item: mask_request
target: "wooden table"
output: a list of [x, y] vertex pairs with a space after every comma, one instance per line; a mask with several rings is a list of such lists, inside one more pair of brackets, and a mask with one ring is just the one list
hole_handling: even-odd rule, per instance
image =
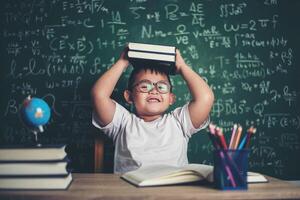
[[37, 199], [58, 199], [71, 200], [78, 199], [82, 200], [87, 199], [134, 199], [138, 200], [142, 199], [161, 200], [170, 199], [174, 200], [195, 199], [218, 199], [216, 200], [225, 199], [300, 199], [300, 187], [278, 179], [268, 177], [270, 183], [249, 184], [249, 189], [245, 191], [220, 191], [209, 185], [201, 184], [188, 185], [172, 186], [154, 187], [138, 188], [122, 180], [118, 175], [110, 174], [75, 174], [73, 176], [73, 181], [68, 190], [57, 191], [0, 191], [0, 199], [28, 199], [32, 200]]

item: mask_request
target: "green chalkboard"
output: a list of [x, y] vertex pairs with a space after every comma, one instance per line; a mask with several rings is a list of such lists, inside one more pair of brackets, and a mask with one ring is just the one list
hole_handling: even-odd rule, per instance
[[[0, 77], [1, 100], [0, 105], [0, 144], [23, 144], [32, 142], [33, 134], [23, 126], [18, 113], [23, 99], [28, 95], [40, 97], [50, 104], [52, 111], [52, 118], [41, 137], [42, 143], [67, 143], [72, 167], [79, 172], [91, 172], [93, 167], [93, 148], [95, 135], [102, 135], [91, 125], [91, 116], [90, 89], [99, 76], [115, 62], [127, 42], [140, 42], [175, 46], [180, 49], [187, 63], [208, 82], [215, 94], [215, 101], [210, 119], [216, 124], [222, 127], [227, 138], [234, 123], [240, 123], [245, 128], [254, 125], [258, 130], [251, 142], [251, 149], [249, 166], [251, 170], [286, 179], [300, 179], [300, 153], [299, 68], [300, 3], [296, 0], [244, 0], [238, 1], [182, 0], [123, 0], [57, 0], [49, 1], [9, 0], [2, 2], [1, 10], [0, 55], [1, 60]], [[190, 162], [211, 164], [213, 149], [205, 130], [190, 139], [188, 154]], [[191, 98], [184, 81], [180, 76], [173, 76], [172, 81], [177, 100], [172, 109], [183, 104]], [[129, 74], [128, 70], [121, 78], [113, 95], [115, 99], [128, 108], [121, 96]], [[112, 171], [111, 165], [113, 161], [113, 147], [111, 141], [105, 137], [105, 163], [109, 163], [105, 170]]]

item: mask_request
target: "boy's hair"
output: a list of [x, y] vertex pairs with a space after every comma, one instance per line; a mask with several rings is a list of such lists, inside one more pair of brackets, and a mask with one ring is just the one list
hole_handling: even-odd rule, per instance
[[169, 74], [163, 67], [155, 66], [135, 66], [130, 75], [128, 81], [127, 89], [130, 91], [132, 91], [134, 83], [135, 83], [136, 75], [141, 71], [147, 72], [145, 71], [150, 70], [152, 74], [153, 73], [159, 74], [166, 75], [169, 83], [171, 87], [170, 90], [170, 92], [172, 92], [172, 88], [171, 81], [169, 75]]

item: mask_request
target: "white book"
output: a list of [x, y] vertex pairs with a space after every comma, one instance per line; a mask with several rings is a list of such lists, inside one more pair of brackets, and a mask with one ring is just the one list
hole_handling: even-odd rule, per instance
[[176, 69], [175, 65], [176, 57], [176, 47], [172, 46], [160, 45], [147, 44], [141, 43], [129, 43], [128, 46], [128, 58], [133, 67], [145, 66], [149, 66], [149, 67], [153, 66], [160, 67], [168, 73], [171, 74], [176, 74]]
[[[213, 166], [200, 164], [189, 164], [183, 167], [177, 167], [165, 165], [157, 165], [142, 167], [136, 170], [125, 173], [120, 177], [137, 186], [152, 186], [169, 185], [185, 183], [193, 182], [198, 181], [205, 180], [209, 182], [213, 182]], [[250, 178], [248, 178], [247, 182], [266, 182], [264, 176], [260, 174], [256, 173], [252, 173]]]
[[40, 177], [1, 177], [0, 180], [0, 189], [5, 190], [17, 189], [26, 190], [58, 190], [67, 189], [70, 184], [72, 180], [72, 176], [70, 172], [67, 176], [61, 176], [63, 177], [58, 176]]
[[160, 61], [175, 62], [175, 55], [164, 54], [154, 53], [145, 52], [133, 51], [129, 50], [128, 53], [128, 57], [131, 58], [141, 59], [154, 60]]
[[39, 147], [33, 146], [27, 147], [29, 146], [16, 146], [4, 147], [0, 147], [0, 162], [4, 162], [9, 161], [9, 162], [16, 161], [44, 161], [63, 160], [66, 156], [66, 154], [65, 149], [66, 145], [46, 145]]
[[68, 174], [67, 167], [67, 162], [63, 161], [64, 162], [13, 162], [15, 163], [9, 162], [5, 162], [0, 163], [0, 177], [3, 176], [33, 176], [54, 175], [66, 175]]
[[247, 175], [247, 182], [250, 183], [264, 183], [268, 182], [267, 178], [261, 174], [256, 172], [248, 172]]
[[162, 53], [171, 54], [175, 54], [176, 48], [174, 46], [158, 45], [148, 44], [140, 43], [136, 43], [130, 42], [128, 45], [129, 50], [142, 51], [153, 52]]

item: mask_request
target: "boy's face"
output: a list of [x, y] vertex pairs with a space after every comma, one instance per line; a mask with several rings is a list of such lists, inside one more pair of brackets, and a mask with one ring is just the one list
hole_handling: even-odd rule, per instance
[[132, 92], [127, 91], [129, 98], [127, 98], [125, 93], [125, 97], [128, 103], [133, 103], [135, 107], [138, 116], [144, 119], [155, 119], [162, 115], [174, 101], [174, 94], [171, 93], [169, 89], [170, 84], [166, 75], [158, 73], [152, 72], [149, 70], [144, 71], [140, 71], [136, 76], [135, 81], [133, 85]]

